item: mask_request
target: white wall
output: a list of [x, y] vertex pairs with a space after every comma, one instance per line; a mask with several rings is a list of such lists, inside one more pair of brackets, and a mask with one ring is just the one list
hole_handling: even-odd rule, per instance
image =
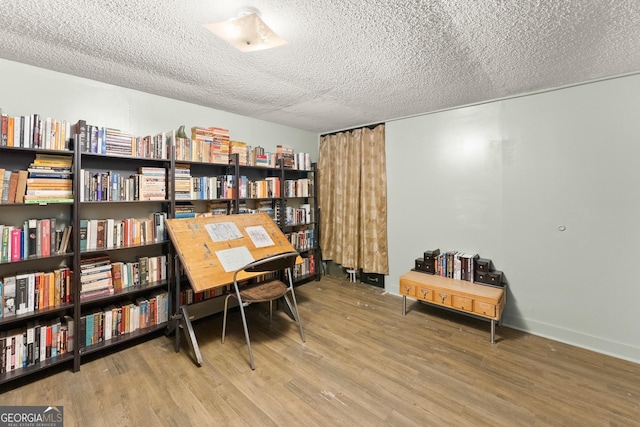
[[268, 151], [274, 151], [277, 144], [292, 146], [296, 152], [310, 152], [313, 161], [317, 161], [318, 134], [272, 123], [124, 88], [0, 59], [0, 107], [10, 116], [38, 114], [74, 123], [83, 118], [90, 124], [115, 128], [139, 136], [177, 129], [181, 125], [185, 125], [189, 135], [191, 126], [215, 126], [229, 128], [231, 139], [243, 141], [253, 146], [261, 145]]
[[476, 253], [493, 260], [496, 269], [503, 270], [510, 286], [503, 321], [505, 325], [640, 363], [640, 274], [636, 271], [640, 262], [640, 74], [570, 88], [389, 122], [386, 129], [390, 271], [386, 289], [397, 294], [399, 277], [413, 267], [414, 262], [426, 249], [456, 250]]

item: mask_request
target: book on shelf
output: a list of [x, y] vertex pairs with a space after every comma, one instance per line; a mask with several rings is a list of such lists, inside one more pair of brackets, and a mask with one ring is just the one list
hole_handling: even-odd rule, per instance
[[15, 276], [9, 276], [3, 278], [3, 284], [2, 305], [3, 317], [11, 316], [16, 314], [16, 281]]

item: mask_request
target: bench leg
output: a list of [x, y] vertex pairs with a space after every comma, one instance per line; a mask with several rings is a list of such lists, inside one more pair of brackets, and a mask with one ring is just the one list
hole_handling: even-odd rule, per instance
[[495, 327], [496, 321], [493, 319], [491, 319], [491, 343], [494, 344], [495, 344]]
[[402, 308], [402, 315], [405, 316], [406, 316], [406, 297], [407, 296], [403, 295]]

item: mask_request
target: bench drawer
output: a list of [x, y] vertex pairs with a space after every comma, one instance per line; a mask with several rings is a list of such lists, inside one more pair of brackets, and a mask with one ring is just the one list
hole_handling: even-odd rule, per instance
[[432, 289], [426, 287], [418, 286], [416, 288], [415, 296], [420, 299], [426, 301], [432, 301], [434, 292]]
[[473, 312], [486, 317], [492, 318], [496, 318], [496, 305], [484, 302], [478, 301], [474, 301], [473, 308]]
[[434, 290], [433, 300], [435, 303], [446, 306], [451, 306], [452, 302], [451, 294], [443, 291], [437, 290], [435, 292]]
[[473, 310], [473, 300], [470, 298], [454, 295], [452, 297], [452, 307], [456, 308], [457, 309], [472, 312]]
[[401, 281], [400, 288], [400, 294], [403, 295], [410, 296], [414, 296], [415, 294], [415, 290], [416, 286], [412, 284], [402, 283]]

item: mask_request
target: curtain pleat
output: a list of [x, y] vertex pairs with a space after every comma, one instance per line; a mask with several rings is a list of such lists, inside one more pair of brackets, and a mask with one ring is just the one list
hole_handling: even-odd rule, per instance
[[319, 205], [321, 210], [321, 245], [323, 257], [349, 268], [361, 268], [367, 272], [388, 274], [387, 210], [386, 172], [384, 125], [380, 125], [373, 129], [363, 128], [322, 137], [320, 141], [320, 150], [318, 164]]

